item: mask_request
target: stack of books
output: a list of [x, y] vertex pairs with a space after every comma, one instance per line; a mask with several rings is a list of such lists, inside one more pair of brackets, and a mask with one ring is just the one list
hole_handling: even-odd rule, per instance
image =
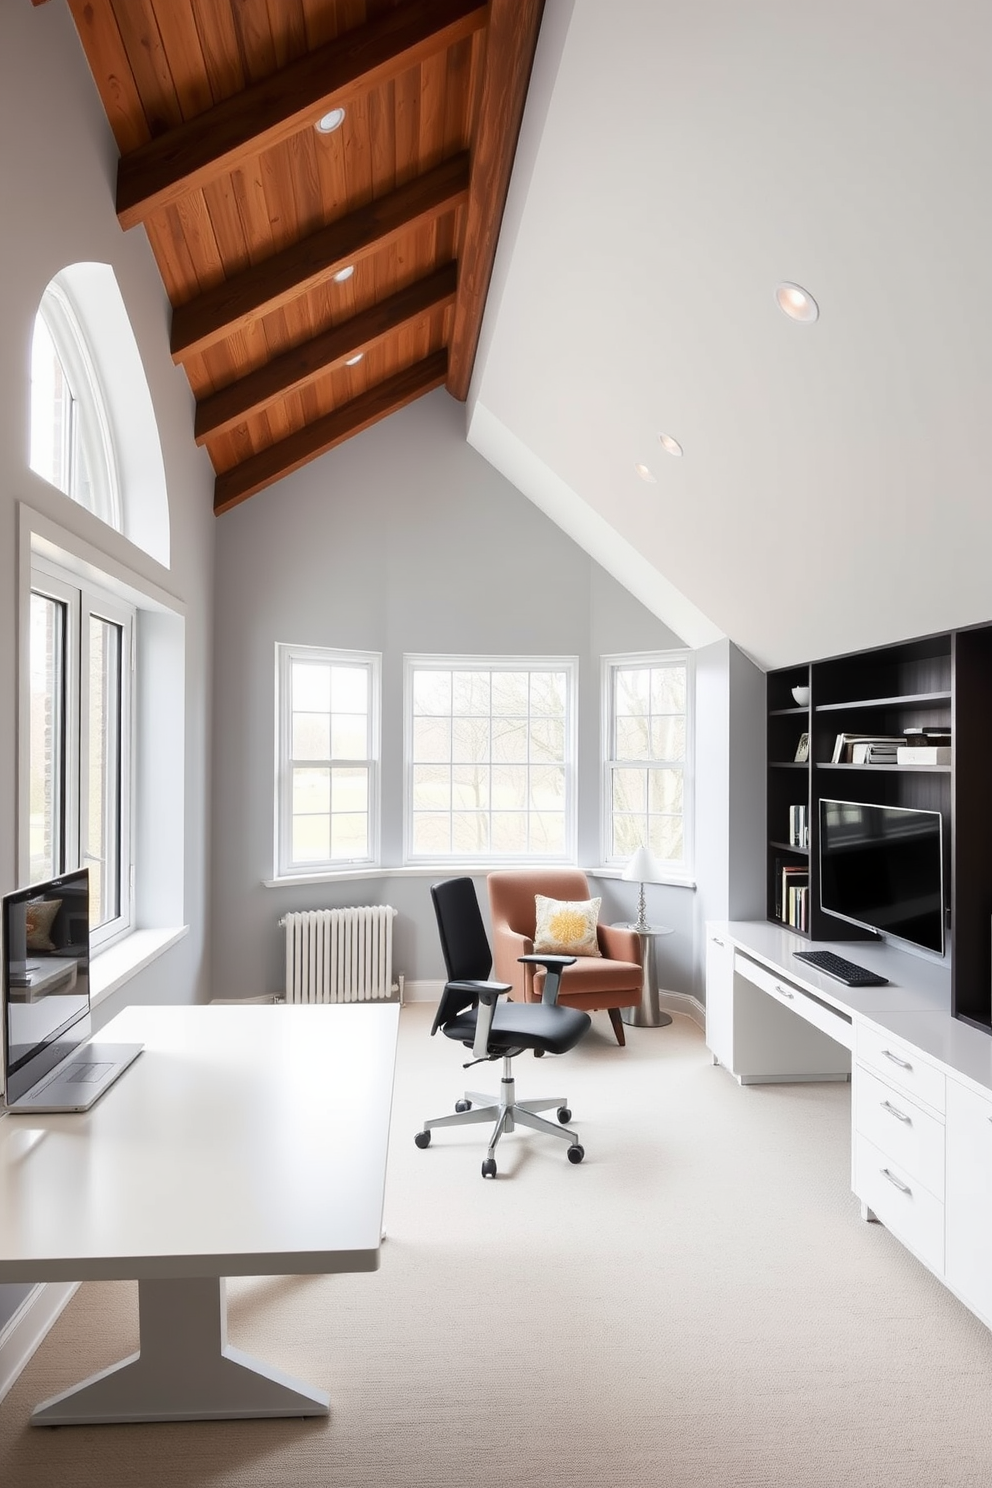
[[906, 735], [887, 736], [841, 733], [836, 736], [832, 763], [873, 764], [897, 764], [897, 749], [907, 744]]
[[858, 741], [851, 746], [851, 762], [855, 764], [882, 764], [895, 765], [897, 761], [897, 752], [900, 747], [904, 747], [905, 740], [898, 738]]

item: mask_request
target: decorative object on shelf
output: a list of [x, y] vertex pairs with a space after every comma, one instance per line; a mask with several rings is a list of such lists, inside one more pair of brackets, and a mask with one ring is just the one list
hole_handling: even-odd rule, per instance
[[795, 755], [795, 763], [807, 763], [809, 756], [809, 732], [803, 732], [800, 736]]
[[621, 873], [622, 881], [639, 882], [639, 892], [637, 918], [631, 927], [640, 932], [645, 932], [650, 929], [646, 916], [646, 908], [644, 886], [646, 882], [660, 882], [664, 871], [663, 866], [655, 857], [648, 848], [642, 845], [635, 852]]
[[801, 707], [805, 707], [809, 706], [810, 692], [809, 686], [796, 686], [791, 689], [792, 695], [797, 705]]
[[804, 803], [789, 806], [789, 845], [808, 850], [809, 844], [807, 807]]
[[908, 765], [922, 766], [939, 765], [950, 765], [952, 761], [950, 745], [910, 745], [898, 747], [896, 753], [896, 763], [901, 766]]

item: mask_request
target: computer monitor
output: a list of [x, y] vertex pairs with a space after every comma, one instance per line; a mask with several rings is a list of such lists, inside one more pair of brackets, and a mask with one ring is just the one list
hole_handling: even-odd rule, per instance
[[7, 1103], [16, 1100], [90, 1036], [89, 947], [89, 873], [85, 868], [4, 895], [2, 902], [2, 984], [5, 1096]]

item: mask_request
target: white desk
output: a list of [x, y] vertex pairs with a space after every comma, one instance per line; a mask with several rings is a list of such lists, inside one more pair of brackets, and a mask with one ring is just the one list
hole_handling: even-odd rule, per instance
[[138, 1278], [140, 1351], [36, 1409], [35, 1424], [58, 1424], [327, 1414], [329, 1395], [243, 1354], [226, 1342], [225, 1276], [372, 1271], [379, 1265], [385, 1169], [398, 1016], [396, 1005], [203, 1007], [127, 1008], [101, 1032], [101, 1039], [146, 1044], [137, 1061], [88, 1113], [8, 1116], [0, 1122], [0, 1282]]
[[951, 1017], [948, 967], [877, 942], [824, 946], [891, 979], [888, 986], [849, 988], [796, 959], [793, 951], [815, 947], [793, 932], [765, 922], [735, 922], [707, 925], [707, 1044], [715, 1059], [743, 1084], [820, 1079], [852, 1079], [852, 1186], [866, 1219], [879, 1220], [991, 1329], [992, 1320], [992, 1036]]

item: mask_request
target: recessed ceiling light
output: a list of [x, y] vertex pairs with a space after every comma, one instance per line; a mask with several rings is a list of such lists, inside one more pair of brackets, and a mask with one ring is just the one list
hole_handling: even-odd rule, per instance
[[784, 282], [777, 287], [775, 293], [776, 301], [782, 311], [791, 318], [801, 323], [811, 323], [817, 320], [819, 311], [816, 301], [808, 291], [794, 283]]
[[633, 467], [641, 479], [648, 483], [656, 484], [658, 480], [648, 466], [642, 463], [638, 463]]
[[345, 361], [345, 365], [349, 366], [353, 366], [362, 361], [364, 354], [360, 352]]
[[673, 456], [680, 457], [683, 455], [683, 449], [679, 442], [669, 435], [665, 433], [659, 433], [659, 441], [666, 452]]
[[331, 110], [316, 121], [314, 126], [317, 132], [324, 134], [328, 134], [338, 130], [345, 119], [345, 110], [341, 108], [336, 108]]
[[332, 275], [334, 282], [342, 283], [351, 278], [355, 271], [355, 265], [347, 265]]

